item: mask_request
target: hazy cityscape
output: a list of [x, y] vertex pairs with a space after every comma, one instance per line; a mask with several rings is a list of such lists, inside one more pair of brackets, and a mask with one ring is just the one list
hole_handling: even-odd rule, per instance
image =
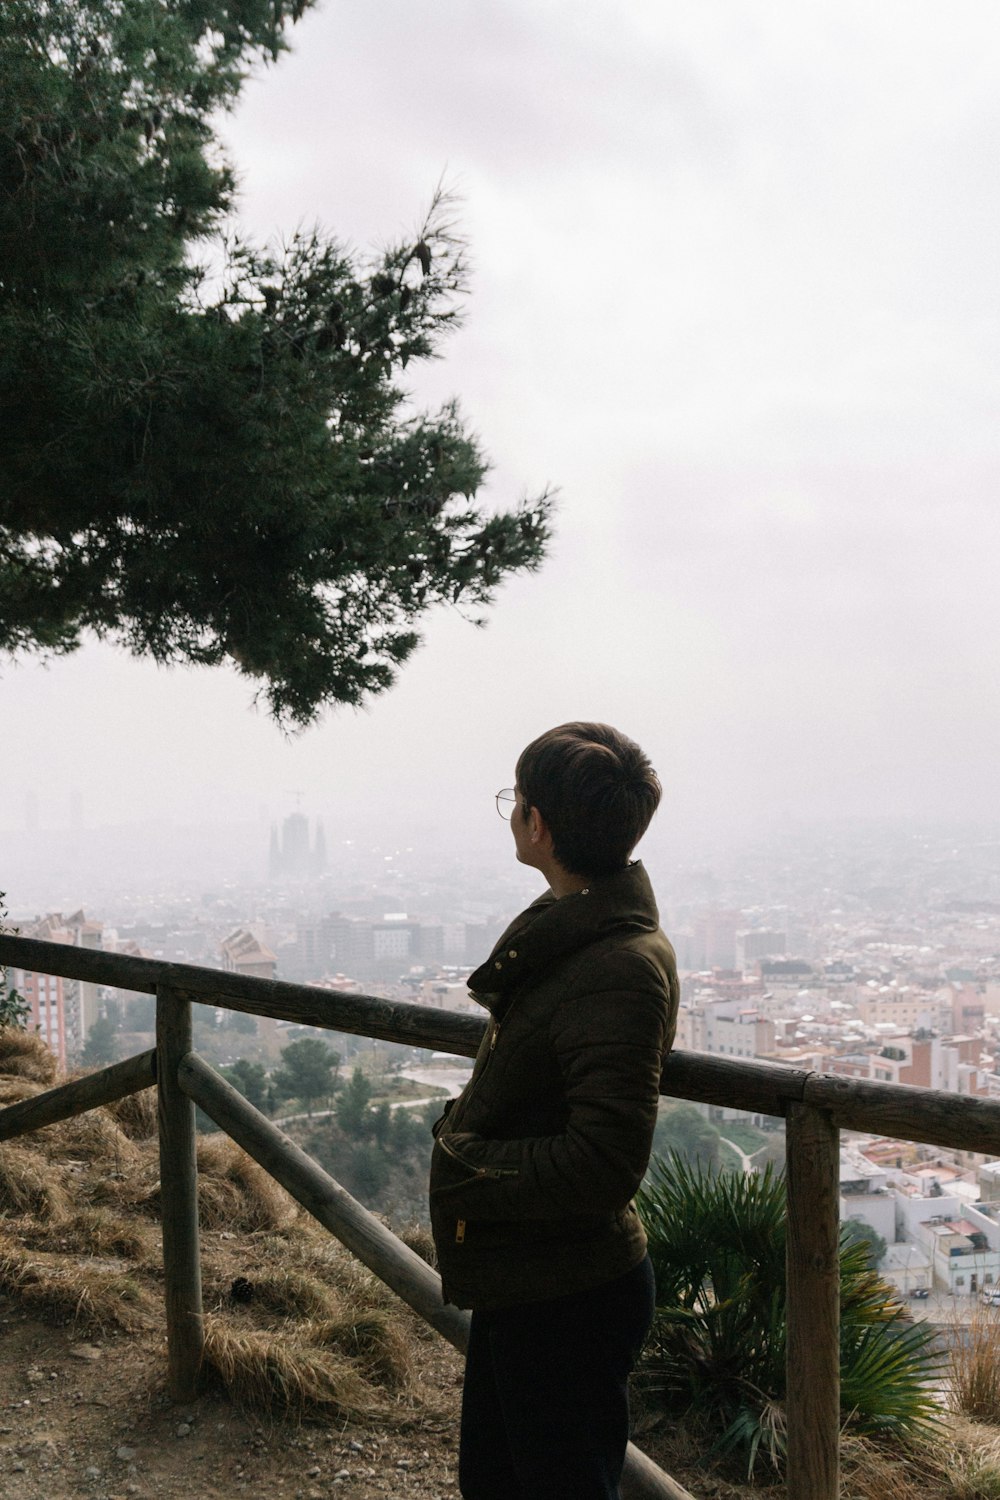
[[[776, 830], [700, 861], [672, 859], [662, 830], [644, 850], [683, 977], [677, 1045], [732, 1057], [762, 1059], [816, 1071], [942, 1089], [969, 1096], [1000, 1097], [1000, 831], [888, 821]], [[514, 863], [500, 824], [492, 847], [470, 852], [412, 845], [394, 848], [338, 837], [335, 820], [298, 810], [267, 823], [226, 830], [207, 869], [195, 867], [189, 829], [144, 834], [161, 859], [159, 875], [114, 877], [143, 830], [79, 832], [110, 861], [98, 879], [76, 875], [71, 834], [49, 837], [66, 845], [62, 870], [14, 858], [7, 867], [27, 877], [6, 893], [11, 920], [24, 935], [456, 1009], [472, 1008], [464, 981], [511, 915], [537, 892], [537, 876]], [[983, 1157], [845, 1135], [842, 1156], [842, 1217], [864, 1223], [882, 1254], [882, 1270], [916, 1300], [984, 1296], [1000, 1281], [1000, 1165]], [[15, 971], [9, 976], [31, 1005], [33, 1019], [64, 1063], [77, 1061], [95, 1023], [110, 1016], [127, 1042], [138, 997]], [[768, 1121], [707, 1108], [722, 1139], [749, 1170], [781, 1155]], [[224, 1033], [225, 1063], [242, 1056], [273, 1069], [287, 1034], [244, 1024], [238, 1037]], [[6, 835], [5, 848], [47, 847], [39, 827]], [[414, 1057], [397, 1064], [424, 1077]], [[186, 846], [193, 865], [185, 872], [179, 857]]]

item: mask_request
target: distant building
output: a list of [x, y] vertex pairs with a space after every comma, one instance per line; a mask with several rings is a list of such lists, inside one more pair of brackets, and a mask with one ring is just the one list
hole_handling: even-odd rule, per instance
[[894, 1196], [888, 1191], [888, 1174], [886, 1170], [850, 1146], [840, 1148], [840, 1217], [842, 1221], [856, 1220], [865, 1224], [890, 1245], [895, 1239], [896, 1217]]
[[704, 913], [696, 919], [693, 925], [690, 948], [691, 966], [696, 969], [727, 968], [734, 969], [736, 962], [736, 934], [741, 915], [739, 911], [713, 909]]
[[271, 826], [268, 860], [268, 874], [270, 881], [301, 880], [322, 875], [327, 870], [327, 856], [325, 834], [322, 823], [317, 820], [314, 840], [310, 842], [309, 821], [303, 814], [296, 812], [283, 819], [280, 836], [276, 825]]
[[281, 859], [283, 875], [293, 879], [305, 878], [310, 872], [310, 851], [308, 818], [297, 812], [288, 816], [284, 821], [282, 827]]
[[744, 971], [751, 967], [756, 960], [783, 956], [786, 952], [786, 934], [772, 929], [757, 928], [742, 931], [736, 934], [736, 967]]
[[[64, 981], [61, 977], [23, 970], [12, 966], [8, 970], [8, 981], [11, 987], [20, 993], [29, 1006], [30, 1016], [28, 1022], [29, 1029], [37, 1031], [64, 1069], [67, 1064], [67, 1040], [65, 1014]], [[36, 936], [34, 932], [24, 931], [24, 936]]]
[[327, 868], [327, 859], [325, 835], [322, 822], [317, 819], [315, 837], [311, 858], [311, 867], [313, 875], [317, 877], [325, 873]]
[[275, 979], [277, 961], [273, 952], [263, 944], [251, 930], [246, 928], [237, 928], [220, 945], [223, 970], [249, 977]]
[[[36, 1026], [50, 1048], [64, 1065], [81, 1051], [91, 1027], [99, 1015], [100, 987], [93, 982], [41, 975], [11, 967], [10, 982], [30, 1002], [32, 1013], [32, 1025]], [[65, 919], [61, 913], [50, 913], [22, 926], [22, 934], [27, 937], [74, 946], [101, 949], [103, 928], [101, 923], [88, 920], [80, 909]]]
[[859, 987], [854, 996], [854, 1003], [859, 1018], [867, 1027], [890, 1026], [901, 1032], [923, 1027], [929, 1029], [937, 1019], [935, 1001], [924, 990], [911, 986], [879, 985], [876, 980], [871, 980]]
[[767, 989], [792, 989], [797, 990], [809, 985], [815, 978], [813, 966], [804, 960], [790, 959], [762, 959], [756, 963], [756, 973]]

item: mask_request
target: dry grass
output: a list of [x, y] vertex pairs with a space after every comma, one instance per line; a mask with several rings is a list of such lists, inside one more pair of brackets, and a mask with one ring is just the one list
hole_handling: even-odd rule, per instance
[[359, 1315], [350, 1315], [316, 1322], [303, 1328], [303, 1335], [311, 1343], [327, 1349], [336, 1349], [360, 1366], [366, 1378], [392, 1391], [406, 1390], [412, 1381], [413, 1365], [409, 1344], [401, 1329], [399, 1319], [373, 1310]]
[[138, 1162], [137, 1147], [102, 1110], [94, 1109], [33, 1132], [30, 1138], [35, 1148], [51, 1159], [82, 1161], [106, 1168], [119, 1175], [130, 1172]]
[[218, 1319], [206, 1320], [205, 1366], [217, 1375], [234, 1400], [248, 1408], [275, 1416], [290, 1416], [296, 1420], [371, 1419], [389, 1415], [382, 1395], [369, 1384], [350, 1359], [337, 1352], [289, 1339], [276, 1340], [273, 1335], [260, 1332], [234, 1332]]
[[256, 1163], [228, 1138], [221, 1136], [199, 1137], [197, 1149], [200, 1220], [204, 1228], [249, 1232], [275, 1229], [287, 1224], [296, 1216], [297, 1207], [284, 1190]]
[[30, 1215], [47, 1225], [66, 1216], [70, 1208], [70, 1199], [63, 1185], [61, 1173], [36, 1152], [24, 1145], [0, 1144], [0, 1213], [16, 1216]]
[[293, 1269], [273, 1272], [253, 1277], [250, 1282], [253, 1304], [277, 1316], [310, 1320], [334, 1319], [342, 1313], [340, 1298], [334, 1290], [316, 1276]]
[[44, 1318], [63, 1323], [68, 1322], [88, 1332], [97, 1333], [116, 1328], [132, 1334], [150, 1326], [151, 1296], [136, 1279], [122, 1274], [121, 1267], [94, 1264], [78, 1257], [29, 1252], [5, 1236], [0, 1240], [0, 1287], [9, 1294], [16, 1294], [23, 1306]]
[[150, 1087], [125, 1096], [105, 1106], [104, 1109], [125, 1136], [135, 1141], [145, 1141], [156, 1137], [158, 1132], [157, 1095], [155, 1087]]
[[0, 1074], [0, 1107], [4, 1107], [36, 1096], [45, 1090], [45, 1086], [37, 1081], [11, 1075]]
[[948, 1477], [948, 1488], [945, 1493], [946, 1500], [1000, 1500], [1000, 1457], [994, 1444], [992, 1451], [980, 1454], [965, 1454], [954, 1464]]
[[[206, 1236], [204, 1268], [222, 1311], [207, 1321], [206, 1363], [244, 1407], [294, 1418], [389, 1420], [394, 1409], [391, 1397], [412, 1387], [412, 1319], [381, 1283], [306, 1218], [273, 1179], [227, 1137], [213, 1135], [198, 1139], [199, 1213]], [[0, 1289], [37, 1317], [93, 1334], [113, 1329], [144, 1336], [162, 1328], [162, 1269], [148, 1215], [161, 1209], [155, 1090], [149, 1089], [33, 1133], [17, 1144], [0, 1145], [0, 1213], [12, 1216], [0, 1232]], [[0, 1041], [10, 1043], [0, 1057], [2, 1099], [14, 1102], [54, 1083], [55, 1063], [36, 1037], [5, 1033]], [[414, 1227], [406, 1236], [418, 1253], [430, 1254], [427, 1232]], [[239, 1280], [250, 1292], [245, 1307], [230, 1292]]]
[[433, 1268], [437, 1269], [437, 1259], [432, 1235], [428, 1226], [415, 1222], [407, 1225], [398, 1231], [399, 1238], [423, 1260]]
[[841, 1455], [843, 1479], [842, 1492], [846, 1500], [927, 1500], [930, 1495], [940, 1493], [939, 1486], [945, 1475], [931, 1448], [918, 1445], [910, 1450], [860, 1436], [841, 1434]]
[[26, 1243], [83, 1256], [104, 1257], [108, 1256], [137, 1261], [145, 1260], [152, 1251], [152, 1234], [145, 1224], [104, 1208], [80, 1208], [64, 1221], [45, 1231], [39, 1227], [21, 1231], [21, 1238]]
[[55, 1056], [37, 1033], [25, 1031], [12, 1026], [0, 1027], [0, 1073], [34, 1081], [45, 1086], [51, 1086], [56, 1079], [57, 1065]]
[[949, 1373], [949, 1395], [953, 1408], [974, 1420], [995, 1423], [1000, 1421], [1000, 1310], [979, 1304], [974, 1309], [968, 1324], [958, 1324], [953, 1331], [955, 1342], [950, 1354]]
[[[199, 1136], [197, 1146], [199, 1221], [203, 1231], [223, 1230], [243, 1234], [285, 1229], [294, 1221], [298, 1208], [284, 1190], [241, 1149], [225, 1136]], [[113, 1203], [116, 1207], [159, 1217], [161, 1211], [158, 1154], [155, 1141], [127, 1142], [137, 1159], [124, 1182], [98, 1182], [93, 1185], [95, 1201]]]

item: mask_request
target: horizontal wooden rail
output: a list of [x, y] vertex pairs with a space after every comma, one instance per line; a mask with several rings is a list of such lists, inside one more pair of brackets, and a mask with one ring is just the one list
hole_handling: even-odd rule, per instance
[[329, 991], [318, 987], [245, 976], [219, 970], [110, 953], [0, 934], [0, 965], [15, 965], [28, 971], [52, 974], [152, 994], [162, 985], [190, 1000], [219, 1005], [242, 1012], [418, 1047], [475, 1057], [484, 1029], [484, 1021], [478, 1017], [366, 995]]
[[0, 1109], [0, 1140], [7, 1140], [81, 1114], [95, 1107], [107, 1104], [150, 1087], [156, 1082], [156, 1050], [149, 1050], [29, 1099], [23, 1100]]
[[[196, 1054], [191, 1051], [178, 1064], [178, 1081], [183, 1091], [365, 1265], [463, 1354], [468, 1342], [469, 1314], [442, 1300], [441, 1279], [436, 1272]], [[629, 1443], [622, 1489], [628, 1500], [693, 1500], [692, 1495]]]
[[[152, 993], [162, 984], [186, 998], [317, 1027], [470, 1057], [476, 1056], [486, 1022], [475, 1016], [364, 995], [347, 995], [310, 986], [248, 977], [202, 967], [107, 953], [0, 934], [0, 963]], [[665, 1062], [660, 1091], [672, 1097], [783, 1117], [792, 1103], [805, 1103], [827, 1111], [836, 1127], [1000, 1156], [1000, 1101], [969, 1097], [936, 1090], [821, 1074], [778, 1063], [674, 1050]]]

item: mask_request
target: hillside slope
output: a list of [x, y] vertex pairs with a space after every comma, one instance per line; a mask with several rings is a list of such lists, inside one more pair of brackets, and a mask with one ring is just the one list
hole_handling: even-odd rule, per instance
[[[251, 1159], [223, 1135], [200, 1137], [198, 1148], [204, 1303], [208, 1320], [205, 1392], [189, 1407], [174, 1406], [167, 1397], [155, 1094], [150, 1091], [0, 1146], [0, 1500], [265, 1497], [271, 1500], [455, 1499], [461, 1358], [304, 1213]], [[1000, 1433], [992, 1427], [953, 1424], [936, 1447], [907, 1454], [854, 1439], [845, 1440], [843, 1500], [999, 1500]], [[640, 1446], [702, 1500], [779, 1500], [784, 1486], [770, 1481], [748, 1489], [705, 1456], [705, 1449], [658, 1411], [654, 1372], [636, 1381], [635, 1436]], [[41, 1041], [22, 1032], [0, 1029], [0, 1107], [52, 1087], [56, 1067]], [[419, 1252], [432, 1257], [426, 1229], [403, 1233]]]

